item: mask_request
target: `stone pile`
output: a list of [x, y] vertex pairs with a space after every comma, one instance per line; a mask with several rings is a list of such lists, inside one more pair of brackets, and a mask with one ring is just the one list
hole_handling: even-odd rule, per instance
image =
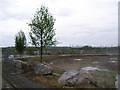
[[38, 75], [45, 75], [52, 74], [53, 70], [50, 66], [44, 63], [40, 63], [35, 61], [30, 60], [25, 62], [20, 60], [16, 60], [12, 58], [11, 57], [8, 61], [7, 59], [7, 63], [12, 65], [15, 69], [20, 69], [24, 71], [34, 70], [34, 73]]

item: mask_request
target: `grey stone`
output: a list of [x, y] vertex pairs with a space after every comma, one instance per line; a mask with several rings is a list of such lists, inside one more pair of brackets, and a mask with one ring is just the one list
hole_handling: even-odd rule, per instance
[[14, 55], [9, 55], [8, 59], [9, 58], [10, 59], [14, 59]]
[[117, 73], [115, 83], [115, 87], [119, 89], [117, 90], [120, 90], [120, 82], [119, 84], [120, 80], [120, 75], [118, 74]]
[[6, 63], [8, 63], [12, 65], [14, 65], [14, 61], [12, 60], [6, 60]]
[[37, 64], [35, 68], [34, 69], [34, 73], [38, 75], [43, 75], [52, 74], [52, 70], [53, 71], [51, 67], [47, 65], [43, 64]]
[[71, 70], [67, 71], [64, 73], [63, 74], [60, 78], [59, 77], [58, 83], [60, 83], [64, 85], [70, 86], [77, 85], [88, 84], [93, 81], [93, 79], [89, 72], [85, 70], [81, 69], [79, 70]]
[[21, 69], [22, 67], [22, 61], [18, 60], [14, 60], [11, 62], [16, 68]]

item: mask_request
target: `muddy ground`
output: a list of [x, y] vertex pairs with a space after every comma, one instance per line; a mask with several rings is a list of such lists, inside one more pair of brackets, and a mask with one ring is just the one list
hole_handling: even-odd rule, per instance
[[68, 57], [64, 59], [63, 57], [63, 59], [59, 59], [51, 61], [48, 61], [49, 65], [51, 62], [54, 66], [55, 65], [60, 68], [66, 71], [66, 70], [77, 69], [84, 67], [91, 66], [98, 67], [110, 70], [111, 71], [117, 72], [118, 68], [118, 63], [117, 56], [75, 56], [73, 57]]
[[[105, 55], [99, 56], [88, 55], [80, 56], [76, 55], [78, 56], [67, 56], [61, 57], [63, 56], [52, 58], [54, 57], [50, 58], [49, 56], [45, 59], [49, 59], [44, 62], [48, 63], [50, 65], [55, 66], [54, 69], [56, 69], [64, 71], [75, 69], [79, 69], [83, 68], [86, 69], [86, 66], [88, 71], [89, 71], [93, 78], [96, 83], [97, 87], [102, 88], [115, 88], [115, 78], [117, 74], [118, 65], [118, 61], [117, 56], [109, 56]], [[49, 75], [47, 76], [37, 76], [33, 74], [30, 73], [32, 72], [27, 72], [29, 73], [22, 73], [23, 77], [28, 78], [28, 79], [37, 83], [38, 83], [48, 86], [53, 87], [57, 87], [70, 88], [72, 87], [67, 87], [59, 84], [58, 82], [58, 78], [59, 80], [60, 76]], [[96, 86], [90, 85], [86, 85], [82, 86], [77, 86], [77, 88], [96, 88]], [[31, 58], [33, 62], [39, 63], [41, 62], [34, 59]], [[61, 73], [60, 73], [61, 75], [63, 74]]]
[[[114, 82], [115, 84], [115, 76], [117, 75], [118, 67], [118, 61], [117, 56], [77, 56], [73, 57], [69, 57], [61, 59], [59, 59], [47, 62], [48, 63], [50, 64], [51, 63], [61, 69], [65, 70], [65, 71], [74, 69], [78, 69], [88, 67], [87, 70], [90, 72], [94, 79], [100, 87], [107, 88], [113, 88], [115, 87]], [[95, 70], [90, 70], [93, 69]]]

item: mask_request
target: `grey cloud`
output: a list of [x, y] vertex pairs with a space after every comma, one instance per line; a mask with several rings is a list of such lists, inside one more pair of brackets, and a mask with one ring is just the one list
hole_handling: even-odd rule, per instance
[[[51, 1], [46, 0], [50, 6], [53, 6], [54, 9], [52, 10], [56, 16], [56, 24], [57, 22], [56, 28], [58, 33], [56, 33], [57, 37], [59, 37], [59, 41], [62, 42], [61, 45], [72, 45], [70, 44], [79, 45], [87, 44], [90, 45], [94, 45], [94, 44], [99, 46], [100, 45], [116, 45], [117, 41], [117, 17], [117, 12], [116, 7], [117, 3], [111, 2], [112, 0], [109, 2], [102, 0], [85, 0], [91, 3], [87, 6], [91, 9], [90, 10], [94, 10], [93, 11], [92, 13], [96, 12], [94, 13], [96, 14], [91, 14], [91, 12], [86, 10], [89, 10], [89, 9], [84, 9], [84, 7], [81, 9], [77, 8], [77, 6], [70, 6], [73, 4], [72, 2], [80, 3], [81, 2], [82, 4], [82, 0], [74, 1], [72, 1], [71, 4], [68, 4], [68, 1], [49, 0]], [[27, 6], [23, 5], [24, 7], [20, 4], [24, 3], [24, 4], [28, 2], [27, 1], [25, 2], [24, 1], [18, 5], [20, 6], [18, 8], [16, 4], [17, 1], [13, 0], [0, 0], [0, 11], [1, 9], [0, 16], [1, 16], [0, 19], [2, 25], [2, 29], [6, 29], [3, 31], [7, 32], [11, 30], [15, 31], [14, 29], [18, 29], [15, 27], [19, 27], [19, 23], [20, 24], [26, 29], [28, 28], [23, 24], [20, 23], [26, 23], [25, 20], [30, 20], [31, 17], [32, 19], [32, 14], [34, 14], [34, 12], [33, 10], [36, 4], [32, 4], [34, 5], [32, 7], [31, 4], [25, 5]], [[14, 45], [14, 34], [7, 33], [3, 38], [3, 41], [1, 41], [3, 46], [10, 45]], [[15, 11], [11, 11], [12, 9], [16, 8]], [[17, 9], [20, 9], [20, 13], [18, 10], [17, 12]], [[23, 9], [22, 11], [22, 9], [19, 8], [24, 8]], [[84, 14], [88, 14], [84, 16]], [[18, 25], [14, 25], [14, 23], [16, 24]], [[30, 9], [28, 8], [33, 7]], [[99, 16], [94, 16], [97, 15]], [[78, 17], [81, 16], [80, 18]], [[82, 17], [83, 15], [83, 19]], [[3, 22], [4, 20], [4, 24]], [[8, 24], [9, 22], [9, 26]], [[106, 37], [107, 35], [107, 39]]]
[[0, 11], [1, 9], [0, 16], [1, 14], [0, 20], [14, 19], [19, 20], [23, 20], [30, 19], [30, 16], [31, 12], [29, 11], [25, 11], [21, 9], [29, 10], [25, 8], [27, 8], [27, 6], [25, 7], [21, 7], [17, 6], [14, 0], [0, 0]]
[[9, 32], [5, 33], [7, 32], [1, 32], [0, 34], [1, 38], [0, 40], [1, 44], [0, 42], [0, 47], [5, 46], [10, 46], [14, 45], [14, 40], [15, 36], [14, 38], [15, 34], [10, 32], [8, 33]]
[[85, 33], [86, 31], [86, 33], [95, 32], [116, 32], [117, 31], [117, 27], [113, 26], [115, 25], [111, 26], [107, 27], [108, 26], [104, 27], [97, 27], [96, 25], [90, 24], [70, 24], [66, 26], [70, 28], [72, 28], [75, 32], [79, 32], [83, 33], [81, 32]]
[[74, 13], [72, 9], [68, 8], [62, 8], [58, 11], [57, 15], [61, 17], [69, 17], [73, 15]]
[[51, 5], [52, 4], [54, 4], [58, 1], [56, 0], [50, 0]]
[[13, 19], [20, 20], [25, 20], [30, 18], [28, 14], [29, 13], [23, 13], [25, 12], [21, 13], [23, 12], [16, 13], [13, 11], [11, 12], [7, 9], [9, 8], [4, 8], [6, 9], [1, 10], [1, 13], [2, 15], [0, 19], [1, 20]]
[[12, 0], [0, 0], [0, 9], [3, 9], [8, 7], [12, 5], [13, 5], [13, 4]]
[[18, 14], [14, 14], [10, 12], [8, 12], [7, 10], [3, 12], [2, 11], [3, 15], [0, 19], [1, 20], [3, 20], [14, 19], [19, 20], [26, 20], [30, 18], [29, 16], [23, 13]]

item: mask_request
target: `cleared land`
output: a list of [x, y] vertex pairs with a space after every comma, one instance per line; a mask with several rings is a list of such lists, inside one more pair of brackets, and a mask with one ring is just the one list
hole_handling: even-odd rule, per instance
[[[109, 56], [107, 55], [96, 56], [92, 55], [82, 55], [84, 56], [80, 55], [68, 56], [63, 55], [65, 56], [45, 56], [43, 57], [43, 61], [49, 64], [51, 64], [60, 69], [65, 71], [74, 69], [78, 69], [83, 68], [87, 70], [89, 70], [89, 71], [93, 77], [94, 79], [97, 83], [98, 87], [107, 88], [113, 88], [115, 87], [114, 82], [115, 84], [115, 76], [117, 75], [118, 65], [118, 61], [117, 56], [113, 55], [114, 56], [110, 55]], [[45, 84], [51, 85], [53, 87], [64, 87], [58, 84], [57, 83], [58, 78], [60, 77], [59, 74], [62, 74], [58, 72], [57, 71], [58, 75], [59, 76], [43, 76], [45, 77], [35, 76], [33, 79], [31, 75], [30, 77], [30, 74], [27, 74], [31, 80], [34, 80], [42, 83]], [[25, 61], [32, 60], [38, 62], [40, 62], [40, 57], [28, 57], [21, 60]], [[84, 87], [90, 87], [91, 89], [91, 86], [81, 86]], [[50, 82], [51, 80], [51, 84]]]

